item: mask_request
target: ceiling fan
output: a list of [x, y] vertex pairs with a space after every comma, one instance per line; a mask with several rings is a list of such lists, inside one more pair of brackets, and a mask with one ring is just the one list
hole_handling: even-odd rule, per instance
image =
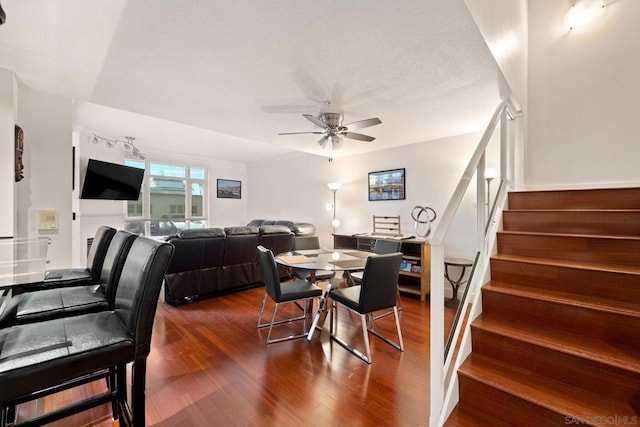
[[323, 129], [322, 131], [282, 133], [278, 135], [312, 134], [325, 135], [317, 143], [324, 148], [329, 140], [331, 144], [330, 148], [337, 149], [341, 147], [344, 138], [348, 138], [366, 142], [370, 142], [376, 139], [370, 136], [358, 133], [352, 132], [354, 130], [370, 127], [382, 123], [379, 118], [372, 118], [354, 122], [343, 125], [343, 115], [339, 113], [322, 113], [318, 117], [308, 114], [303, 114], [303, 116], [317, 126]]

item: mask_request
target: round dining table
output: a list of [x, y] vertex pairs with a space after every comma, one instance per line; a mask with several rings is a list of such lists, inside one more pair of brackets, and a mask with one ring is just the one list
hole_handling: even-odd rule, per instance
[[[276, 263], [292, 268], [309, 270], [311, 283], [316, 281], [316, 272], [320, 271], [325, 272], [331, 272], [363, 270], [366, 263], [366, 259], [370, 256], [374, 256], [374, 253], [350, 249], [311, 249], [309, 250], [303, 250], [291, 251], [278, 254], [275, 258]], [[307, 336], [308, 341], [312, 339], [316, 327], [322, 327], [327, 316], [326, 300], [330, 292], [333, 284], [330, 280], [321, 298], [318, 309], [315, 314], [310, 330]]]

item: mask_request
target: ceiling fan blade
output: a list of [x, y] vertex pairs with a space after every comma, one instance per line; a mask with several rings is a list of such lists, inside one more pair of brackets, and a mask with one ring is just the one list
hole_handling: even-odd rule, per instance
[[370, 136], [352, 132], [344, 132], [340, 134], [347, 138], [354, 139], [366, 142], [370, 142], [374, 140], [375, 140], [375, 138]]
[[308, 114], [303, 114], [304, 117], [308, 120], [315, 124], [317, 126], [322, 128], [326, 128], [327, 127], [326, 124], [316, 117], [312, 115]]
[[380, 124], [382, 123], [380, 119], [378, 118], [369, 118], [371, 119], [367, 119], [359, 121], [344, 125], [350, 130], [355, 130], [364, 128]]
[[326, 134], [325, 136], [321, 138], [318, 142], [318, 143], [323, 149], [326, 145], [327, 141], [329, 137]]
[[324, 134], [324, 132], [316, 131], [318, 132], [296, 132], [282, 133], [277, 134], [279, 135], [287, 135], [304, 134]]

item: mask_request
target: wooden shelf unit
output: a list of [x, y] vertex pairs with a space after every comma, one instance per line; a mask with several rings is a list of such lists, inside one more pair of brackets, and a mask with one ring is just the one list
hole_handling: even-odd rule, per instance
[[[398, 285], [401, 292], [408, 293], [420, 296], [421, 301], [426, 301], [426, 297], [430, 292], [430, 245], [426, 240], [412, 238], [410, 239], [402, 240], [401, 250], [403, 254], [403, 261], [416, 263], [414, 264], [420, 267], [420, 272], [400, 271], [399, 281]], [[375, 242], [378, 238], [385, 239], [385, 237], [373, 237], [369, 235], [334, 234], [334, 248], [339, 249], [352, 249], [366, 251], [372, 251]]]

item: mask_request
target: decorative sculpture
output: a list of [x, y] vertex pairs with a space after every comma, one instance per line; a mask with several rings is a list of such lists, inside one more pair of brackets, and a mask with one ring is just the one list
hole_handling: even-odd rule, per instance
[[19, 126], [15, 125], [15, 182], [21, 181], [24, 177], [23, 172], [24, 166], [22, 160], [24, 149], [24, 132]]
[[[426, 238], [430, 234], [431, 230], [431, 223], [435, 220], [437, 216], [435, 211], [431, 208], [427, 206], [415, 206], [412, 211], [411, 216], [414, 221], [416, 234], [419, 237]], [[420, 225], [426, 225], [426, 229], [421, 232]]]

